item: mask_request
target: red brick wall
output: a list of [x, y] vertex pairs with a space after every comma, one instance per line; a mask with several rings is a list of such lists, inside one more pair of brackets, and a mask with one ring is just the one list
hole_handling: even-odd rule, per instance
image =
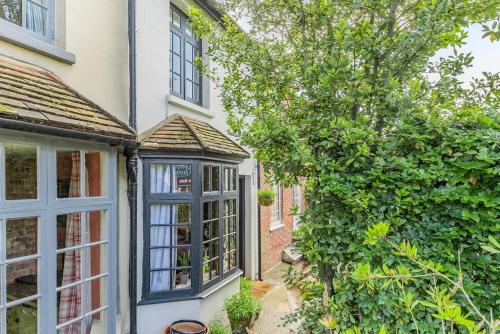
[[[282, 188], [282, 213], [281, 215], [284, 226], [275, 230], [271, 231], [270, 211], [270, 207], [260, 207], [261, 213], [261, 248], [262, 270], [264, 272], [280, 262], [282, 257], [282, 251], [292, 243], [293, 217], [290, 213], [293, 206], [293, 188]], [[265, 183], [264, 178], [264, 172], [261, 167], [260, 173], [261, 177], [260, 182], [261, 188], [271, 188], [271, 185]], [[302, 190], [302, 207], [304, 207], [304, 192]]]

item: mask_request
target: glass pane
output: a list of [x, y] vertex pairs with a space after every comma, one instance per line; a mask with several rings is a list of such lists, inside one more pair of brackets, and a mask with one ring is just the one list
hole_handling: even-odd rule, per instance
[[210, 192], [211, 187], [210, 184], [210, 166], [206, 165], [204, 166], [203, 167], [203, 191], [206, 192]]
[[216, 278], [219, 274], [220, 273], [219, 268], [219, 261], [217, 260], [215, 260], [211, 262], [210, 269], [211, 270], [210, 275], [211, 279], [212, 279]]
[[216, 240], [212, 241], [211, 244], [211, 257], [214, 258], [218, 257], [219, 255], [219, 243], [217, 238]]
[[81, 245], [81, 213], [71, 213], [69, 214], [58, 215], [56, 219], [57, 221], [57, 249], [61, 249]]
[[38, 177], [37, 162], [37, 147], [25, 145], [7, 143], [5, 146], [5, 191], [7, 200], [36, 199], [37, 197], [37, 181]]
[[8, 1], [0, 1], [0, 18], [6, 20], [19, 26], [22, 26], [22, 0], [12, 0]]
[[[201, 97], [200, 92], [201, 92], [200, 87], [198, 84], [194, 84], [193, 86], [194, 90], [193, 95], [194, 95], [194, 99], [196, 102], [200, 102], [201, 101]], [[195, 78], [196, 80], [196, 75]]]
[[101, 245], [93, 246], [89, 248], [89, 259], [90, 277], [93, 277], [102, 274], [106, 273], [107, 269], [106, 260], [107, 247], [106, 243]]
[[207, 241], [210, 240], [210, 223], [204, 223], [203, 226], [203, 241]]
[[153, 225], [159, 225], [172, 224], [171, 215], [172, 206], [170, 205], [162, 204], [160, 205], [152, 205], [151, 207], [150, 218], [150, 224]]
[[191, 227], [176, 227], [177, 242], [176, 245], [187, 245], [191, 244]]
[[7, 287], [6, 292], [7, 302], [10, 302], [38, 294], [38, 260], [30, 260], [8, 265], [6, 269], [6, 279]]
[[88, 237], [89, 243], [92, 243], [105, 240], [106, 238], [106, 211], [101, 211], [86, 212], [87, 218], [87, 226], [86, 230], [88, 233]]
[[81, 328], [82, 322], [80, 321], [73, 323], [62, 328], [57, 331], [57, 334], [81, 334]]
[[230, 254], [230, 266], [231, 268], [236, 266], [237, 264], [237, 262], [236, 251], [235, 251]]
[[[82, 312], [82, 307], [81, 303], [82, 299], [82, 285], [77, 285], [62, 290], [57, 293], [57, 325], [64, 324], [80, 316]], [[73, 324], [66, 327], [68, 331], [60, 331], [60, 333], [80, 333], [80, 322]]]
[[8, 307], [6, 314], [7, 318], [6, 325], [7, 333], [11, 334], [34, 334], [38, 333], [38, 300], [35, 300], [12, 307]]
[[173, 58], [173, 72], [178, 73], [176, 74], [181, 74], [181, 60], [180, 56], [174, 55]]
[[172, 38], [172, 50], [174, 53], [175, 54], [180, 56], [181, 52], [181, 39], [177, 34], [173, 33], [171, 34]]
[[179, 28], [180, 28], [181, 24], [181, 18], [180, 14], [175, 11], [172, 10], [172, 21], [173, 25]]
[[212, 191], [219, 191], [219, 167], [217, 166], [212, 166]]
[[47, 33], [47, 13], [48, 15], [47, 9], [39, 5], [43, 3], [38, 0], [33, 1], [27, 0], [26, 3], [26, 28], [31, 31], [45, 36]]
[[191, 286], [191, 270], [189, 269], [180, 269], [175, 271], [175, 283], [173, 288], [176, 289], [183, 289], [190, 288]]
[[193, 36], [193, 32], [191, 27], [189, 23], [190, 22], [186, 22], [186, 35], [191, 36]]
[[151, 249], [150, 254], [150, 265], [151, 269], [163, 269], [172, 268], [171, 253], [171, 249], [169, 248], [165, 248], [161, 249]]
[[224, 271], [226, 271], [230, 269], [231, 268], [230, 261], [230, 256], [231, 255], [227, 254], [225, 255], [224, 256], [223, 264], [224, 268]]
[[82, 278], [81, 273], [81, 251], [82, 250], [79, 249], [57, 254], [57, 285], [58, 287], [67, 285], [81, 281]]
[[107, 154], [100, 152], [86, 152], [85, 155], [86, 175], [85, 190], [87, 197], [97, 197], [106, 195], [106, 168]]
[[185, 67], [186, 74], [186, 78], [192, 81], [193, 79], [193, 64], [189, 62], [187, 60], [185, 64], [186, 68]]
[[218, 219], [219, 217], [219, 201], [212, 201], [211, 204], [212, 209], [211, 212], [211, 219]]
[[176, 209], [176, 219], [175, 224], [190, 224], [191, 222], [191, 204], [179, 204], [175, 205]]
[[192, 62], [193, 62], [193, 46], [188, 42], [186, 42], [185, 47], [186, 45], [185, 53], [185, 57], [187, 61]]
[[171, 165], [165, 164], [150, 164], [150, 193], [171, 193]]
[[57, 198], [69, 198], [80, 197], [80, 151], [57, 151]]
[[212, 222], [212, 238], [218, 238], [219, 234], [219, 221], [217, 220]]
[[172, 227], [168, 226], [162, 226], [160, 227], [153, 227], [151, 228], [150, 237], [150, 246], [153, 247], [157, 247], [168, 246], [172, 245], [172, 237], [171, 235]]
[[182, 192], [188, 193], [192, 191], [192, 164], [182, 164], [173, 166], [174, 174], [174, 180], [175, 188], [173, 191], [177, 193], [184, 193]]
[[9, 259], [38, 254], [38, 218], [34, 217], [32, 218], [10, 219], [6, 219], [6, 258]]
[[182, 247], [184, 248], [178, 248], [173, 250], [176, 254], [176, 262], [175, 266], [178, 267], [190, 267], [191, 265], [191, 252], [190, 248], [186, 248]]
[[[84, 327], [87, 328], [87, 332], [85, 334], [89, 333], [92, 334], [103, 334], [107, 333], [107, 327], [106, 329], [107, 319], [107, 310], [103, 310], [103, 311], [98, 312], [84, 319]], [[71, 334], [69, 333], [63, 333], [66, 334]]]
[[176, 93], [181, 93], [181, 79], [180, 75], [174, 74], [173, 75], [173, 91], [178, 92]]
[[185, 90], [186, 98], [193, 99], [193, 85], [191, 81], [187, 80], [185, 82]]
[[210, 279], [210, 263], [205, 263], [203, 266], [203, 282], [208, 282]]
[[107, 283], [108, 277], [102, 277], [104, 278], [95, 279], [89, 282], [90, 287], [89, 292], [90, 290], [90, 295], [88, 299], [90, 303], [91, 310], [95, 310], [107, 305], [107, 298], [106, 300], [107, 292]]
[[150, 291], [154, 292], [157, 291], [167, 291], [171, 289], [171, 287], [172, 271], [168, 270], [164, 270], [166, 271], [155, 271], [150, 273]]

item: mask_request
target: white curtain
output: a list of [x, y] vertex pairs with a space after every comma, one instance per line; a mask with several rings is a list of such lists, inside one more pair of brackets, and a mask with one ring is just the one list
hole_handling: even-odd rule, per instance
[[170, 165], [160, 164], [150, 164], [150, 193], [171, 193], [171, 170]]
[[[156, 226], [154, 225], [171, 224], [171, 205], [153, 205], [151, 208], [151, 222], [150, 243], [151, 247], [171, 246], [171, 226]], [[166, 268], [172, 267], [171, 254], [170, 249], [166, 248], [157, 248], [151, 249], [150, 258], [150, 263], [151, 269]], [[171, 283], [171, 276], [169, 271], [152, 271], [151, 274], [150, 287], [151, 291], [156, 291], [169, 290]]]
[[43, 0], [27, 0], [26, 3], [26, 28], [31, 31], [38, 33], [45, 36], [46, 34], [47, 10], [40, 5], [46, 5]]

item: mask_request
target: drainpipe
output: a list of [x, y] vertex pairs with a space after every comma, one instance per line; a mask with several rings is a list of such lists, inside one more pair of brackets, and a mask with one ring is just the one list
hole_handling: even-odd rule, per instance
[[[138, 152], [136, 148], [126, 149], [126, 163], [128, 179], [128, 196], [130, 215], [130, 222], [129, 277], [130, 326], [129, 331], [130, 334], [137, 334], [137, 241], [136, 237], [137, 233], [137, 179], [138, 157]], [[137, 130], [137, 117], [136, 113], [137, 109], [136, 69], [136, 0], [128, 0], [128, 17], [129, 59], [129, 124], [133, 129]]]
[[[258, 206], [258, 281], [262, 281], [262, 250], [261, 229], [261, 208], [259, 204], [257, 202]], [[257, 190], [261, 189], [260, 172], [260, 164], [261, 163], [257, 162]]]

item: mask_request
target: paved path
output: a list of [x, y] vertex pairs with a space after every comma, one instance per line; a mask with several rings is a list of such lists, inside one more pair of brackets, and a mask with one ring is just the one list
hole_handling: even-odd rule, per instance
[[297, 306], [297, 299], [293, 293], [286, 288], [281, 278], [286, 271], [288, 266], [284, 264], [280, 264], [263, 275], [264, 282], [272, 284], [273, 286], [261, 299], [263, 304], [263, 308], [258, 320], [257, 320], [252, 329], [255, 334], [286, 334], [295, 333], [290, 325], [284, 328], [282, 318], [293, 311]]

